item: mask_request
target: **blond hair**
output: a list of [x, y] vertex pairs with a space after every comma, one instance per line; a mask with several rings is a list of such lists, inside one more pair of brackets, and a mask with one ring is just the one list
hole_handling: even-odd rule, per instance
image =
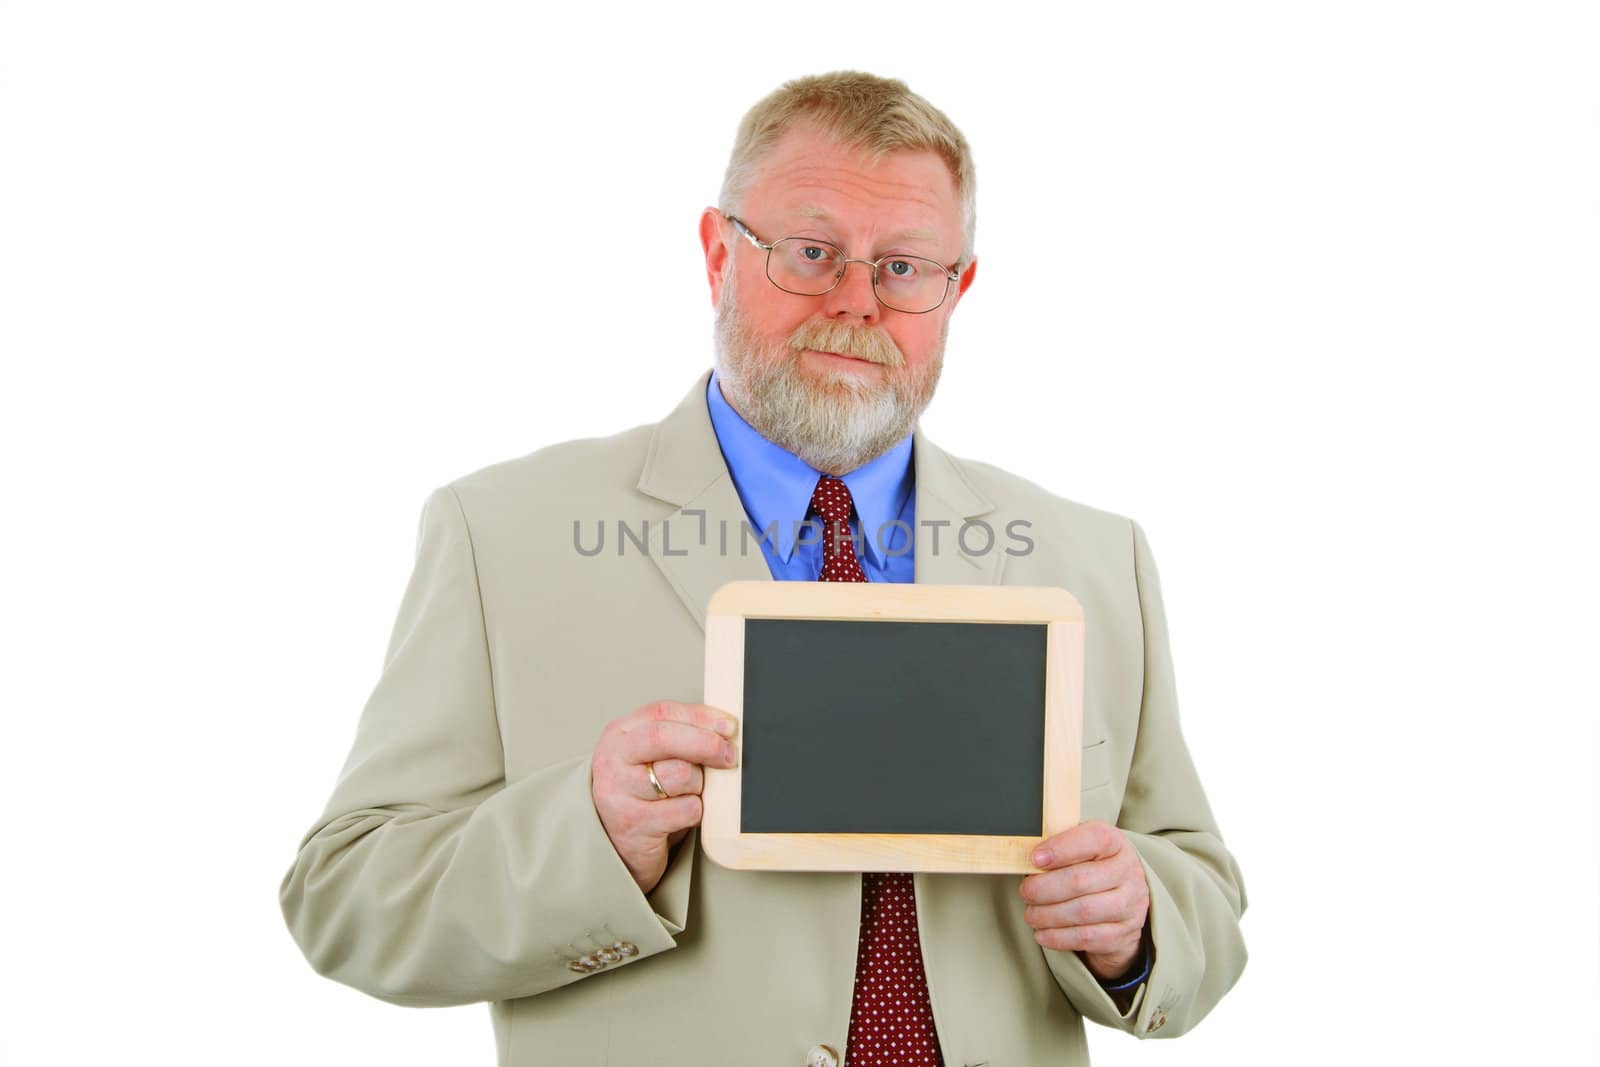
[[947, 116], [900, 81], [854, 71], [842, 71], [790, 80], [754, 105], [742, 118], [721, 189], [719, 205], [723, 211], [737, 214], [748, 185], [763, 159], [790, 129], [807, 124], [848, 147], [865, 152], [875, 161], [894, 151], [931, 151], [943, 159], [952, 173], [962, 212], [962, 266], [973, 257], [975, 228], [975, 175], [971, 151], [963, 135]]

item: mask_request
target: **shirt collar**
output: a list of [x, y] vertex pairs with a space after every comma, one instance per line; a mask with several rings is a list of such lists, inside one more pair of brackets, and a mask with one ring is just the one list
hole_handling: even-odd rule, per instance
[[[762, 436], [726, 401], [714, 370], [707, 385], [707, 405], [712, 425], [742, 503], [758, 534], [776, 523], [775, 555], [784, 563], [790, 560], [795, 547], [796, 525], [805, 518], [820, 472], [792, 453]], [[861, 544], [870, 562], [880, 567], [885, 561], [878, 542], [885, 523], [900, 517], [912, 489], [913, 469], [910, 463], [913, 437], [910, 433], [888, 451], [840, 478], [850, 491], [860, 523]], [[888, 529], [881, 539], [888, 540]]]

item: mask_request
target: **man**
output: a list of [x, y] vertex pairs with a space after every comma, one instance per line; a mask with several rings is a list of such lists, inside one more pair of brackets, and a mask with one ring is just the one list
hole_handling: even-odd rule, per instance
[[[1159, 587], [1143, 533], [1130, 521], [1069, 503], [996, 468], [946, 455], [916, 425], [937, 384], [949, 316], [975, 278], [973, 172], [966, 141], [946, 117], [900, 83], [848, 72], [791, 82], [754, 107], [741, 126], [718, 208], [705, 211], [699, 228], [716, 316], [716, 363], [664, 421], [602, 439], [567, 442], [472, 474], [432, 493], [421, 516], [417, 560], [383, 668], [336, 791], [281, 886], [282, 907], [294, 936], [317, 971], [398, 1004], [491, 1003], [502, 1064], [1061, 1064], [1087, 1063], [1082, 1016], [1142, 1036], [1173, 1036], [1194, 1026], [1235, 982], [1246, 960], [1238, 925], [1246, 898], [1180, 734]], [[1080, 825], [1041, 844], [1030, 877], [734, 872], [707, 862], [695, 845], [704, 767], [733, 767], [739, 755], [730, 716], [693, 700], [701, 692], [706, 599], [727, 580], [764, 578], [1063, 585], [1083, 602], [1089, 630]], [[1027, 543], [982, 542], [977, 530], [1022, 532]]]

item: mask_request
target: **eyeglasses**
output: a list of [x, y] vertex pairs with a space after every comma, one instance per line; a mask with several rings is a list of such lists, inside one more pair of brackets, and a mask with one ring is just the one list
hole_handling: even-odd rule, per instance
[[847, 257], [842, 249], [827, 241], [803, 237], [787, 237], [771, 244], [763, 242], [739, 218], [722, 213], [754, 245], [767, 253], [766, 276], [778, 289], [795, 295], [812, 296], [827, 294], [840, 284], [850, 263], [859, 262], [871, 268], [873, 291], [878, 301], [890, 309], [911, 314], [923, 314], [937, 309], [947, 298], [951, 283], [960, 280], [955, 268], [927, 258], [894, 253], [874, 261]]

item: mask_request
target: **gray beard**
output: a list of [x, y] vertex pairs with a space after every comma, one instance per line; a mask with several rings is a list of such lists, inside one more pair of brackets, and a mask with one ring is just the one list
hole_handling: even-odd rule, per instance
[[731, 273], [717, 310], [715, 326], [716, 371], [725, 396], [742, 417], [764, 437], [791, 452], [822, 473], [845, 475], [886, 452], [912, 432], [931, 399], [940, 376], [947, 324], [928, 363], [909, 377], [899, 370], [905, 362], [885, 333], [892, 373], [882, 385], [866, 381], [848, 372], [804, 373], [799, 366], [802, 351], [789, 340], [765, 342], [752, 331], [738, 306]]

